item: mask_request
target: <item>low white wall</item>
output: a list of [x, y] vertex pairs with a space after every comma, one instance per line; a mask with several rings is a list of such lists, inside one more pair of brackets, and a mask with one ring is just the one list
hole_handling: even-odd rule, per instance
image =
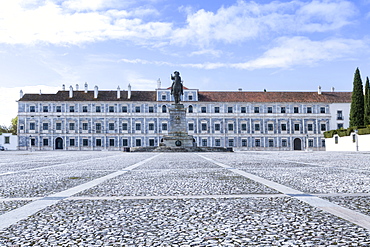
[[[352, 132], [350, 136], [339, 137], [338, 135], [334, 135], [332, 138], [325, 138], [325, 141], [326, 151], [370, 151], [370, 135], [357, 135], [357, 143], [353, 141], [353, 135], [355, 135], [356, 134]], [[338, 142], [336, 145], [335, 140], [336, 136], [338, 138]], [[357, 149], [356, 144], [358, 147]]]
[[[2, 133], [0, 136], [0, 145], [3, 146], [4, 146], [5, 150], [17, 150], [18, 148], [18, 137], [17, 135], [13, 135], [10, 133]], [[5, 137], [9, 137], [9, 143], [5, 143]]]

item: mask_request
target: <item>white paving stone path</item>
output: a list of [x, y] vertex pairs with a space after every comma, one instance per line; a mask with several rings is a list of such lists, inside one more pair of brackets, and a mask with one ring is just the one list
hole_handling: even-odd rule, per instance
[[322, 210], [349, 221], [362, 227], [370, 231], [370, 216], [365, 215], [346, 208], [340, 206], [323, 199], [310, 194], [305, 193], [271, 181], [265, 179], [254, 175], [244, 171], [240, 170], [216, 161], [202, 155], [198, 154], [201, 157], [211, 162], [224, 168], [228, 169], [233, 172], [267, 186], [287, 195], [293, 197], [310, 205], [318, 208]]
[[155, 158], [161, 154], [158, 154], [128, 167], [123, 170], [117, 171], [107, 175], [88, 182], [74, 187], [51, 195], [32, 202], [14, 210], [8, 212], [4, 214], [0, 215], [0, 230], [4, 229], [17, 222], [30, 216], [47, 207], [55, 204], [62, 200], [67, 198], [87, 189], [91, 188], [104, 182], [108, 180], [121, 175]]

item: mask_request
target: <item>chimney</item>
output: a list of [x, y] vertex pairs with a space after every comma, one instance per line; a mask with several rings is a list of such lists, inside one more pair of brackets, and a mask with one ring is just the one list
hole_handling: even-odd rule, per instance
[[65, 91], [65, 84], [62, 84], [62, 90]]
[[318, 94], [322, 95], [320, 94], [322, 94], [321, 87], [322, 86], [318, 86]]
[[39, 95], [42, 95], [41, 88], [39, 91]]
[[131, 86], [129, 83], [128, 88], [128, 97], [127, 95], [128, 99], [131, 99]]
[[98, 96], [98, 86], [95, 86], [94, 89], [94, 98], [97, 98]]
[[161, 88], [161, 82], [160, 77], [157, 81], [157, 87], [158, 89]]
[[335, 88], [333, 87], [331, 87], [331, 92], [334, 92], [335, 90]]
[[118, 85], [117, 90], [117, 99], [120, 99], [121, 97], [120, 92], [120, 88]]
[[20, 98], [24, 97], [23, 96], [23, 90], [20, 90]]
[[73, 96], [73, 88], [71, 85], [69, 88], [69, 98], [72, 98]]
[[76, 91], [80, 90], [79, 89], [79, 85], [77, 83], [76, 85]]
[[88, 85], [86, 81], [84, 85], [85, 89], [85, 93], [89, 92], [88, 91]]

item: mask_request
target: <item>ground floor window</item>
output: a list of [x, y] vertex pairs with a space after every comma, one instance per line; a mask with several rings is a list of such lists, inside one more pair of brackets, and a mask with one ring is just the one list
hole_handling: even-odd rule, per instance
[[221, 139], [215, 139], [215, 146], [220, 146], [221, 145], [220, 140]]
[[207, 146], [207, 139], [202, 139], [202, 146]]
[[149, 146], [154, 146], [154, 142], [155, 144], [154, 140], [155, 139], [149, 139]]
[[47, 139], [43, 139], [43, 144], [44, 146], [48, 146], [49, 144], [49, 140]]
[[322, 147], [325, 147], [325, 140], [323, 140], [321, 141]]
[[268, 141], [269, 145], [269, 147], [274, 147], [274, 140], [273, 139], [269, 139]]
[[260, 139], [255, 139], [255, 147], [260, 147], [261, 146]]
[[128, 146], [128, 139], [122, 139], [122, 146]]
[[234, 140], [233, 139], [229, 139], [228, 141], [229, 143], [229, 147], [233, 147], [234, 145]]
[[282, 147], [287, 147], [287, 140], [286, 139], [282, 139]]
[[112, 146], [110, 147], [115, 146], [115, 140], [113, 139], [109, 139], [109, 146]]
[[313, 147], [313, 142], [314, 144], [313, 139], [309, 139], [308, 142], [308, 147]]
[[102, 140], [100, 139], [96, 139], [96, 146], [102, 146]]
[[70, 139], [70, 146], [75, 146], [75, 139]]
[[141, 139], [136, 139], [136, 146], [141, 146]]
[[82, 140], [83, 142], [83, 146], [88, 146], [88, 139], [84, 139]]
[[242, 147], [247, 147], [247, 139], [242, 139]]

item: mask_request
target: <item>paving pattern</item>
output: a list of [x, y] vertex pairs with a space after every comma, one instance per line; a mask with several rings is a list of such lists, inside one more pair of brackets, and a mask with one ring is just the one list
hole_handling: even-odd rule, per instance
[[246, 152], [224, 153], [166, 153], [160, 154], [144, 153], [100, 152], [0, 152], [0, 246], [193, 246], [370, 246], [370, 153], [298, 152]]

